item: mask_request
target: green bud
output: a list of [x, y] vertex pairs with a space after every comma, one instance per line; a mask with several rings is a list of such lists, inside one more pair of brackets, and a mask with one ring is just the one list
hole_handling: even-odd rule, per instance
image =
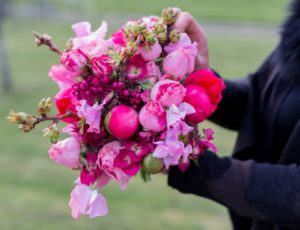
[[149, 155], [145, 157], [143, 161], [142, 168], [145, 172], [152, 174], [154, 174], [158, 173], [163, 169], [164, 165], [163, 161], [160, 159], [152, 156], [154, 155], [150, 154]]

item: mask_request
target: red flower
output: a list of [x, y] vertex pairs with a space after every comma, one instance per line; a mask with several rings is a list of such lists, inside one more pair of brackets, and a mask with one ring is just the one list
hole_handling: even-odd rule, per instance
[[204, 69], [197, 71], [190, 74], [187, 78], [185, 82], [185, 85], [191, 84], [200, 86], [205, 89], [206, 92], [209, 97], [211, 102], [213, 105], [217, 105], [220, 101], [222, 97], [222, 92], [225, 88], [225, 84], [224, 84], [223, 80], [216, 76], [212, 70], [208, 69]]

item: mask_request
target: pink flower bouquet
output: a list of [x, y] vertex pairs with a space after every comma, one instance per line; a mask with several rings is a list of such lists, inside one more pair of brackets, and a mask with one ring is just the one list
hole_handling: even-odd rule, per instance
[[[79, 218], [81, 214], [88, 215], [92, 218], [108, 214], [107, 200], [99, 191], [111, 181], [116, 182], [124, 190], [131, 179], [139, 172], [146, 181], [151, 174], [157, 173], [172, 166], [176, 166], [185, 171], [192, 160], [194, 160], [208, 148], [217, 151], [211, 142], [213, 135], [212, 129], [205, 129], [200, 134], [196, 125], [208, 118], [216, 109], [225, 83], [209, 69], [194, 71], [197, 52], [197, 43], [191, 41], [187, 34], [171, 29], [177, 13], [172, 7], [164, 10], [161, 17], [146, 17], [139, 20], [129, 21], [109, 38], [105, 38], [107, 27], [105, 22], [95, 31], [91, 32], [91, 26], [87, 21], [71, 25], [76, 37], [68, 41], [63, 51], [56, 47], [50, 36], [36, 33], [36, 45], [46, 45], [60, 56], [60, 63], [52, 66], [49, 72], [51, 79], [57, 83], [60, 89], [54, 99], [57, 112], [55, 116], [49, 115], [53, 101], [49, 98], [41, 100], [38, 106], [38, 116], [20, 112], [11, 112], [7, 118], [10, 122], [19, 124], [19, 128], [25, 132], [32, 130], [37, 124], [46, 121], [51, 121], [43, 134], [49, 136], [52, 143], [49, 153], [50, 158], [57, 163], [78, 171], [80, 175], [72, 192], [69, 204], [74, 218]], [[70, 134], [69, 138], [60, 141], [60, 132]], [[57, 126], [58, 122], [66, 123], [65, 127], [60, 130]]]

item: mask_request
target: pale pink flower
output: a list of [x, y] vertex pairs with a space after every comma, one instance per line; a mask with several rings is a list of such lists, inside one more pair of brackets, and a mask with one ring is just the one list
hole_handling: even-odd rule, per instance
[[57, 142], [57, 143], [53, 144], [49, 150], [49, 154], [50, 158], [56, 162], [56, 163], [61, 164], [67, 167], [74, 168], [78, 168], [79, 164], [80, 155], [81, 147], [80, 143], [78, 139], [74, 137], [69, 137], [69, 138]]
[[78, 78], [78, 75], [77, 74], [66, 69], [63, 65], [59, 64], [60, 65], [52, 65], [52, 66], [49, 71], [48, 74], [51, 79], [57, 83], [61, 90], [69, 87], [76, 81], [74, 81], [77, 76]]
[[179, 82], [171, 80], [165, 79], [166, 80], [161, 80], [156, 83], [153, 87], [151, 91], [151, 99], [154, 101], [158, 101], [164, 106], [170, 107], [173, 104], [178, 105], [182, 102], [184, 98], [186, 93], [186, 89]]
[[158, 22], [159, 22], [159, 20], [160, 18], [156, 16], [147, 16], [140, 19], [146, 24], [148, 29], [152, 29], [154, 25]]
[[107, 43], [104, 39], [105, 35], [107, 31], [107, 23], [103, 21], [101, 25], [96, 31], [92, 32], [91, 30], [91, 26], [89, 22], [81, 22], [72, 25], [73, 30], [77, 36], [77, 37], [73, 39], [73, 49], [80, 49], [84, 50], [87, 55], [91, 58], [95, 56], [99, 56], [105, 54], [107, 49]]
[[170, 43], [164, 48], [165, 50], [168, 54], [173, 52], [179, 49], [184, 49], [190, 51], [193, 56], [196, 56], [198, 51], [197, 50], [197, 42], [192, 42], [188, 35], [185, 33], [181, 33], [180, 39], [178, 42], [174, 43]]
[[180, 80], [184, 79], [185, 76], [193, 71], [195, 67], [195, 57], [190, 50], [180, 48], [168, 54], [164, 59], [163, 64], [163, 68], [166, 73], [173, 76], [176, 80]]
[[114, 162], [115, 158], [119, 155], [120, 151], [123, 147], [119, 141], [112, 141], [103, 146], [100, 150], [98, 154], [98, 156], [97, 163], [100, 169], [104, 171], [107, 176], [113, 179], [120, 185], [121, 189], [125, 189], [127, 185], [130, 178], [123, 170], [119, 168], [114, 166]]
[[176, 122], [184, 120], [186, 115], [195, 113], [195, 110], [193, 106], [185, 102], [182, 102], [178, 107], [174, 104], [168, 109], [167, 114], [167, 126], [169, 127], [173, 126]]
[[156, 65], [154, 61], [149, 61], [151, 62], [147, 62], [147, 76], [150, 77], [152, 76], [155, 77], [156, 81], [158, 79], [161, 79], [162, 76], [159, 66]]
[[150, 47], [143, 46], [139, 46], [138, 49], [139, 52], [145, 61], [153, 61], [159, 57], [162, 52], [162, 49], [159, 43], [156, 39], [154, 44]]
[[162, 105], [157, 101], [153, 102], [154, 101], [150, 101], [141, 108], [139, 115], [139, 120], [141, 124], [145, 129], [157, 132], [159, 132], [166, 128], [166, 113]]
[[91, 219], [96, 217], [99, 216], [104, 216], [108, 214], [108, 205], [106, 200], [104, 196], [96, 190], [90, 190], [92, 189], [88, 186], [84, 184], [77, 184], [71, 193], [71, 197], [69, 203], [69, 205], [72, 210], [72, 217], [75, 219], [79, 219], [80, 215], [88, 215]]
[[61, 64], [68, 70], [77, 74], [80, 74], [81, 69], [87, 64], [88, 58], [86, 54], [81, 50], [80, 49], [76, 49], [68, 52], [64, 52], [61, 56]]

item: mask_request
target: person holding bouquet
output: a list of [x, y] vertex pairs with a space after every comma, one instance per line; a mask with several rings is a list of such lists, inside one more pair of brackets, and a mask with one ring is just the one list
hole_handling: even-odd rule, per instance
[[[176, 166], [172, 166], [168, 173], [168, 184], [183, 193], [193, 194], [213, 200], [229, 208], [234, 229], [252, 230], [265, 229], [279, 230], [284, 229], [300, 229], [300, 119], [300, 74], [299, 70], [300, 60], [300, 0], [294, 0], [291, 5], [290, 15], [283, 24], [280, 42], [274, 50], [256, 72], [243, 79], [237, 80], [225, 80], [226, 89], [223, 93], [223, 98], [217, 110], [209, 119], [226, 128], [238, 131], [239, 135], [234, 150], [233, 157], [218, 157], [214, 153], [207, 151], [197, 159], [197, 164], [191, 164], [189, 168], [183, 172]], [[186, 12], [180, 12], [174, 27], [188, 34], [191, 40], [198, 42], [197, 69], [209, 68], [208, 49], [205, 34], [200, 25], [198, 25], [192, 15]]]

